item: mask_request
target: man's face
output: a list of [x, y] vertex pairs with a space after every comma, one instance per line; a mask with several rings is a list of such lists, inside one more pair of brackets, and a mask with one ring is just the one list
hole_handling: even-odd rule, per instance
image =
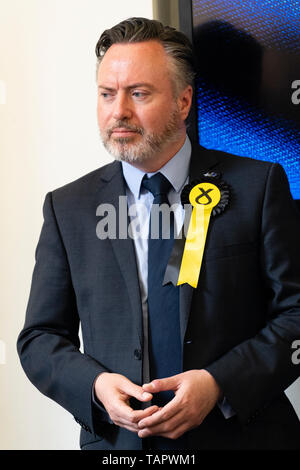
[[116, 159], [131, 162], [141, 163], [152, 158], [157, 158], [158, 152], [164, 152], [181, 138], [185, 130], [184, 121], [188, 115], [189, 106], [180, 99], [175, 99], [169, 73], [168, 58], [161, 44], [155, 40], [132, 44], [116, 44], [110, 47], [106, 53], [99, 67], [98, 74], [98, 120], [101, 137], [106, 148]]

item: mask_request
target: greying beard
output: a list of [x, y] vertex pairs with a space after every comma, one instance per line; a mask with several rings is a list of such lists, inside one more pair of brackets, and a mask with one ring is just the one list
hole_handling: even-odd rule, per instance
[[130, 143], [132, 138], [130, 137], [123, 137], [111, 141], [110, 138], [113, 128], [102, 132], [100, 130], [100, 135], [105, 148], [116, 160], [131, 163], [135, 162], [139, 163], [144, 162], [154, 157], [158, 153], [162, 151], [166, 146], [179, 140], [182, 131], [180, 115], [177, 107], [173, 111], [168, 122], [165, 127], [162, 133], [158, 134], [153, 133], [145, 135], [144, 129], [130, 126], [123, 121], [117, 122], [114, 126], [114, 128], [122, 127], [134, 130], [142, 135], [142, 140], [136, 144]]

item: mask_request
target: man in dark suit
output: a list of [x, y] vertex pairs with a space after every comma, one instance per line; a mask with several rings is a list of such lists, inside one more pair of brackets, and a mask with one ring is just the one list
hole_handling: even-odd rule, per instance
[[[137, 18], [127, 20], [104, 32], [97, 45], [98, 69], [98, 121], [103, 142], [116, 161], [48, 194], [44, 204], [44, 223], [36, 253], [36, 262], [24, 328], [18, 337], [18, 350], [23, 368], [31, 381], [39, 390], [69, 411], [82, 426], [81, 445], [83, 449], [257, 449], [299, 448], [300, 422], [283, 391], [299, 376], [299, 366], [292, 361], [292, 343], [300, 337], [300, 288], [299, 247], [300, 219], [291, 197], [285, 174], [279, 165], [256, 161], [202, 148], [187, 138], [185, 123], [191, 105], [193, 76], [191, 45], [184, 35], [155, 21]], [[213, 181], [217, 187], [226, 188], [227, 199], [216, 216], [210, 219], [197, 288], [185, 283], [179, 286], [165, 280], [166, 269], [171, 267], [175, 247], [179, 251], [184, 246], [173, 239], [164, 240], [160, 231], [156, 239], [150, 235], [152, 206], [172, 203], [176, 206], [169, 224], [178, 235], [185, 215], [181, 202], [182, 190], [200, 180]], [[79, 352], [78, 326], [82, 326], [84, 353]], [[147, 237], [138, 237], [140, 228], [146, 228]]]

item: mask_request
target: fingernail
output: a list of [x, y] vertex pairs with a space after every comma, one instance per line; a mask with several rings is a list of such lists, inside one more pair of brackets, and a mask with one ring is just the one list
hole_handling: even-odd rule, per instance
[[151, 394], [147, 392], [144, 392], [142, 395], [142, 397], [146, 399], [151, 398]]
[[153, 388], [153, 386], [152, 382], [148, 383], [147, 383], [142, 386], [149, 387]]

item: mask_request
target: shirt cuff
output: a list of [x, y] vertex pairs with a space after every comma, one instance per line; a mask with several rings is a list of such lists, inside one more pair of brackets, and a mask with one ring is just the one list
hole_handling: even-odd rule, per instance
[[218, 405], [225, 419], [228, 419], [235, 415], [236, 413], [228, 402], [225, 396], [223, 399], [218, 402]]

